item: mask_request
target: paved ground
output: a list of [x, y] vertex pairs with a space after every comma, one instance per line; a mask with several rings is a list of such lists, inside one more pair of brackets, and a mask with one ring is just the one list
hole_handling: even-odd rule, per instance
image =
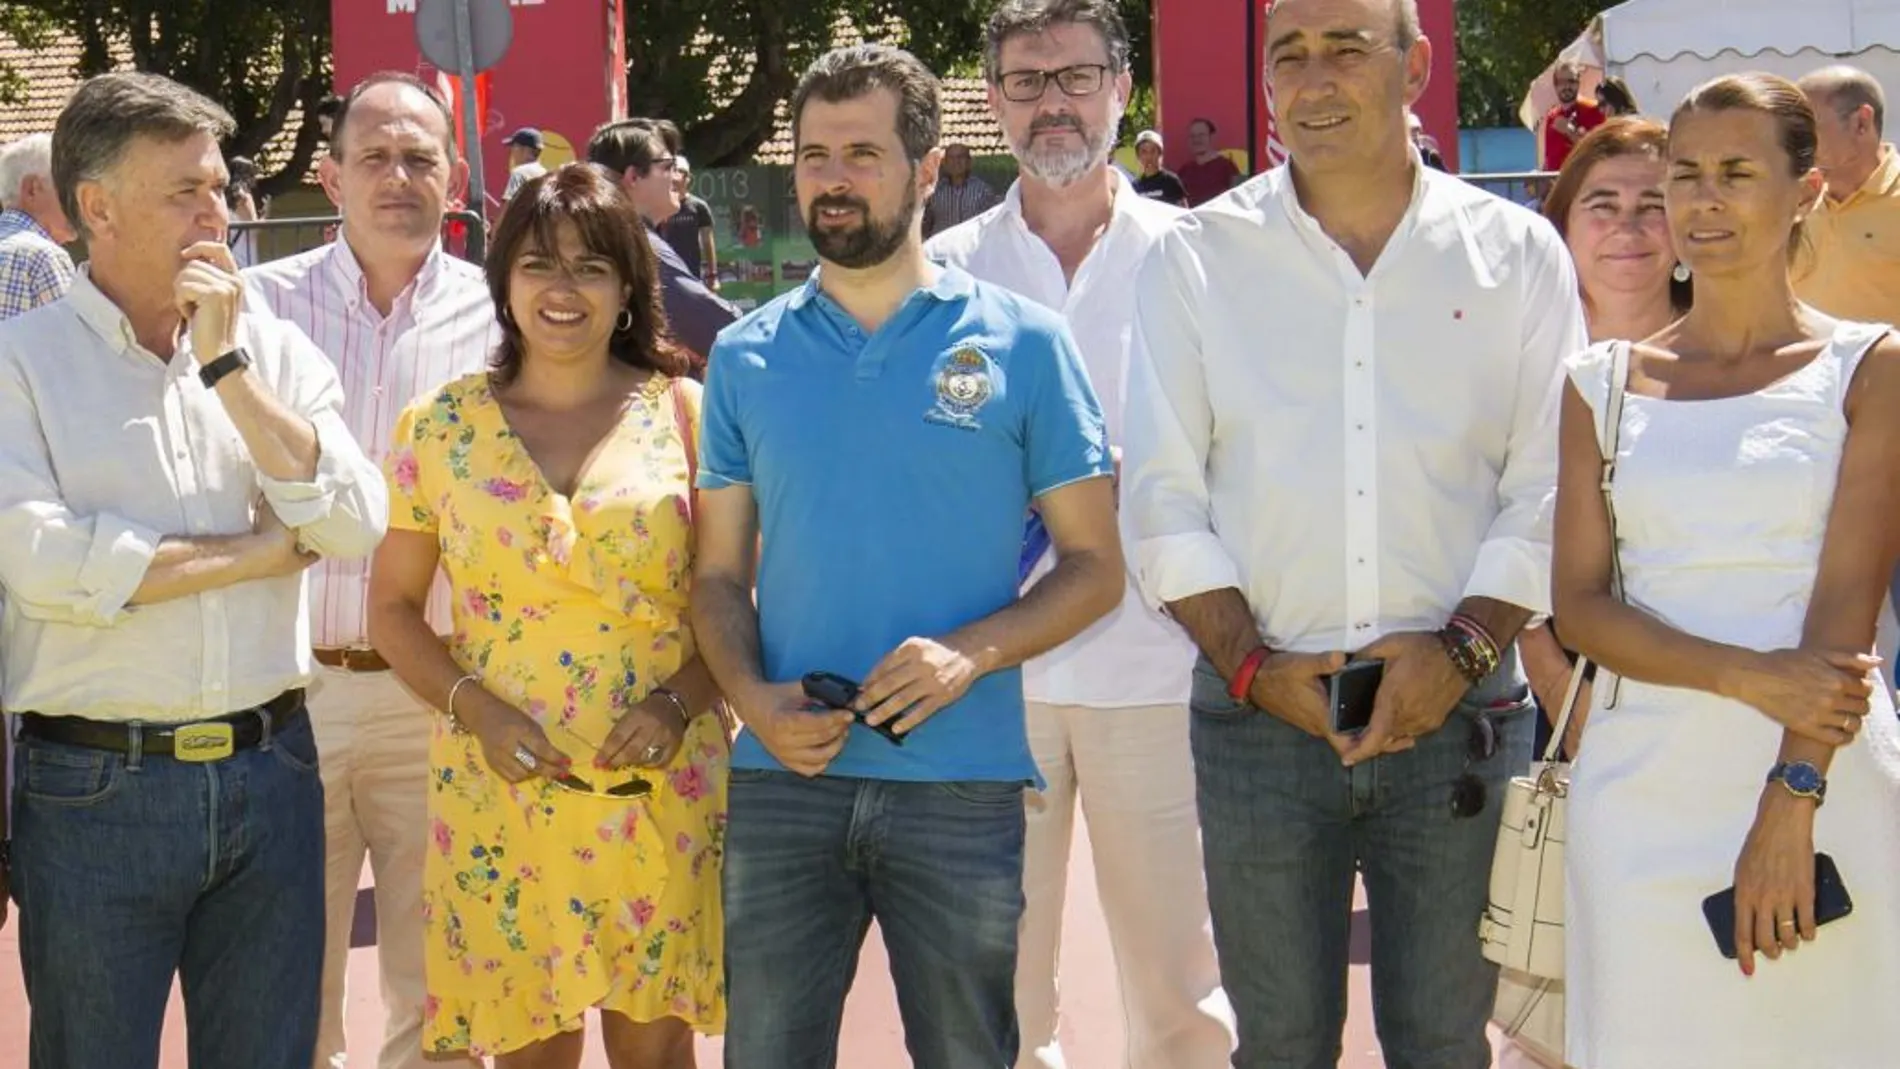
[[[1072, 896], [1065, 925], [1065, 952], [1062, 977], [1065, 1018], [1063, 1041], [1070, 1069], [1118, 1069], [1122, 1030], [1119, 996], [1100, 908], [1093, 892], [1094, 878], [1084, 830], [1079, 829], [1070, 882]], [[883, 951], [874, 933], [864, 952], [855, 989], [848, 1005], [840, 1063], [841, 1069], [907, 1069], [908, 1064]], [[349, 1036], [359, 1069], [373, 1069], [375, 1045], [382, 1026], [370, 917], [362, 919], [350, 965]], [[18, 970], [16, 930], [11, 922], [0, 933], [0, 1068], [22, 1069], [25, 1065], [26, 1004]], [[1346, 1032], [1343, 1069], [1374, 1069], [1383, 1065], [1372, 1029], [1363, 913], [1355, 916], [1354, 963], [1351, 973], [1351, 1013]], [[182, 1013], [175, 993], [163, 1044], [162, 1069], [186, 1069]], [[714, 1039], [699, 1040], [700, 1066], [711, 1069], [720, 1065], [720, 1043]], [[606, 1062], [596, 1043], [591, 1043], [585, 1069], [606, 1069]]]

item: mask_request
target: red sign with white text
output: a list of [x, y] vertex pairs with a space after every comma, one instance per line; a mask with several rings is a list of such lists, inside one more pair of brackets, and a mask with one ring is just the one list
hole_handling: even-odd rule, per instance
[[[478, 100], [486, 99], [481, 134], [488, 213], [492, 220], [508, 175], [506, 137], [527, 125], [542, 130], [546, 144], [540, 161], [551, 168], [583, 155], [587, 140], [598, 125], [625, 116], [624, 17], [620, 0], [511, 0], [514, 39], [506, 56], [484, 76]], [[439, 72], [423, 58], [415, 36], [415, 0], [332, 0], [335, 84], [339, 94], [369, 74], [388, 69], [412, 73], [450, 93], [459, 95], [458, 79]]]

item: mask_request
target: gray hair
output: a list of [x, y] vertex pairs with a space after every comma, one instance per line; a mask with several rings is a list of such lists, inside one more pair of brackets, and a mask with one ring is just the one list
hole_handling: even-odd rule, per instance
[[1120, 74], [1128, 70], [1130, 46], [1125, 24], [1114, 0], [1005, 0], [987, 22], [985, 33], [984, 74], [987, 81], [995, 83], [1001, 79], [1001, 48], [1007, 40], [1018, 35], [1043, 33], [1053, 26], [1067, 24], [1091, 26], [1100, 33], [1108, 49], [1108, 65], [1112, 73]]
[[221, 141], [235, 130], [234, 121], [223, 108], [190, 88], [159, 75], [142, 72], [119, 72], [91, 77], [76, 90], [57, 119], [53, 135], [51, 163], [53, 181], [63, 210], [83, 237], [90, 237], [78, 201], [77, 189], [82, 183], [99, 181], [116, 166], [131, 143], [140, 136], [173, 144], [203, 133]]
[[1398, 48], [1401, 52], [1408, 50], [1423, 37], [1417, 0], [1394, 0], [1396, 22], [1395, 41]]
[[24, 180], [29, 176], [51, 177], [51, 134], [42, 132], [21, 138], [0, 149], [0, 209], [13, 209], [19, 206], [20, 189]]
[[1885, 101], [1883, 88], [1878, 80], [1864, 70], [1848, 65], [1834, 65], [1810, 73], [1799, 80], [1798, 86], [1817, 108], [1826, 103], [1841, 120], [1849, 119], [1863, 106], [1870, 107], [1876, 134], [1884, 128]]

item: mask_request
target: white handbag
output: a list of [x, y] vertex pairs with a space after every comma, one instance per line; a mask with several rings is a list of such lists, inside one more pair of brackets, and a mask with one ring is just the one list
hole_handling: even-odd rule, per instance
[[[1586, 678], [1587, 662], [1580, 658], [1574, 667], [1549, 744], [1525, 776], [1515, 777], [1506, 790], [1489, 888], [1489, 902], [1478, 929], [1484, 957], [1500, 966], [1499, 990], [1491, 1019], [1517, 1044], [1546, 1064], [1563, 1065], [1564, 888], [1565, 818], [1571, 768], [1558, 757]], [[1624, 341], [1615, 345], [1606, 399], [1599, 418], [1598, 441], [1602, 457], [1600, 488], [1610, 522], [1612, 553], [1612, 592], [1620, 600], [1623, 596], [1623, 578], [1615, 544], [1616, 524], [1612, 493], [1631, 347]], [[1605, 709], [1615, 707], [1621, 682], [1608, 672], [1599, 672], [1597, 683]]]

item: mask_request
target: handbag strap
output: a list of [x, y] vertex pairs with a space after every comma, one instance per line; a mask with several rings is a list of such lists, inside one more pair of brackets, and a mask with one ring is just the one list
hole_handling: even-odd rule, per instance
[[688, 505], [688, 516], [689, 522], [695, 519], [697, 498], [697, 454], [694, 424], [691, 418], [680, 380], [675, 377], [669, 385], [678, 430], [685, 456], [689, 484]]
[[[1609, 525], [1613, 597], [1620, 601], [1624, 598], [1623, 578], [1617, 541], [1617, 526], [1613, 488], [1620, 446], [1620, 433], [1632, 348], [1631, 341], [1614, 342], [1605, 400], [1598, 415], [1597, 435], [1600, 457], [1599, 487]], [[1573, 668], [1562, 704], [1562, 708], [1543, 757], [1545, 764], [1556, 762], [1585, 680], [1589, 662], [1580, 656]], [[1605, 681], [1611, 692], [1607, 704], [1613, 705], [1620, 680], [1612, 675]]]

